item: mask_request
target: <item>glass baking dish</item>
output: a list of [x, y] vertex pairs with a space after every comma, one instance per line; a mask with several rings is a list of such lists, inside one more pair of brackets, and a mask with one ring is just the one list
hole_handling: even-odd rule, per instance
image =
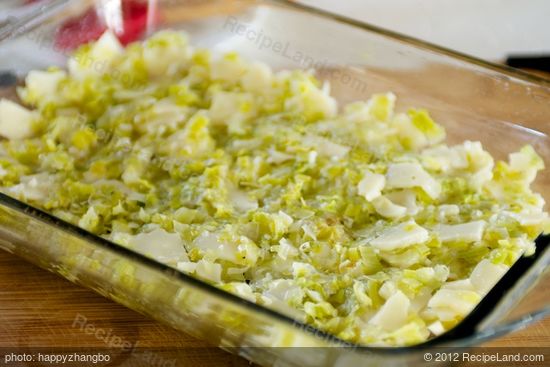
[[[187, 31], [196, 46], [208, 48], [217, 53], [235, 50], [246, 58], [263, 61], [275, 69], [313, 68], [320, 79], [330, 81], [333, 95], [342, 103], [366, 99], [373, 93], [392, 91], [399, 97], [398, 109], [413, 105], [429, 109], [434, 118], [446, 128], [450, 144], [469, 139], [479, 141], [498, 159], [530, 143], [546, 161], [550, 163], [550, 81], [492, 64], [368, 25], [285, 1], [227, 0], [220, 1], [168, 0], [140, 2], [147, 11], [138, 30], [133, 28], [130, 37], [143, 38], [157, 30], [167, 28]], [[420, 346], [396, 348], [365, 347], [351, 344], [278, 313], [234, 296], [130, 250], [105, 240], [0, 193], [0, 247], [129, 307], [262, 365], [316, 366], [379, 365], [383, 363], [402, 366], [422, 363], [425, 348], [473, 346], [526, 326], [550, 313], [550, 277], [547, 270], [550, 260], [546, 237], [539, 237], [538, 251], [533, 257], [521, 259], [460, 325], [447, 334]], [[21, 79], [30, 70], [64, 65], [68, 53], [57, 43], [56, 36], [67, 21], [93, 12], [102, 25], [127, 36], [121, 2], [112, 0], [76, 1], [51, 0], [41, 7], [40, 14], [12, 20], [0, 27], [0, 97], [15, 99], [14, 75]], [[538, 176], [534, 188], [548, 201], [550, 197], [550, 170], [544, 170]]]

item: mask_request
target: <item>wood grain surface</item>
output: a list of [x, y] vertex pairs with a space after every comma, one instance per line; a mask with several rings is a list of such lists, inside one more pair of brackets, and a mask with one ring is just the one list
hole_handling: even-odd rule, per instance
[[[101, 329], [125, 342], [145, 348], [170, 348], [179, 350], [176, 366], [185, 365], [212, 367], [248, 366], [249, 362], [171, 328], [124, 307], [101, 296], [92, 291], [76, 285], [58, 276], [41, 269], [15, 256], [0, 250], [0, 351], [21, 350], [43, 347], [48, 348], [80, 348], [84, 347], [107, 348], [108, 342], [83, 328], [81, 321], [85, 319], [86, 324], [96, 329]], [[494, 347], [539, 347], [550, 348], [550, 317], [521, 331], [509, 334], [485, 345]], [[148, 362], [140, 363], [123, 359], [108, 365], [117, 366], [128, 365], [134, 367], [139, 365], [150, 366]], [[172, 17], [181, 18], [181, 14], [172, 14]], [[0, 367], [4, 361], [0, 360]]]

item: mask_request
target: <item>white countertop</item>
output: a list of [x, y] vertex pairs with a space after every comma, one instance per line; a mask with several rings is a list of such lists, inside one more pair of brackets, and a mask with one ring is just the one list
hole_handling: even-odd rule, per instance
[[550, 0], [376, 0], [300, 0], [301, 3], [317, 7], [366, 22], [482, 58], [493, 60], [501, 60], [511, 53], [529, 54], [550, 53]]

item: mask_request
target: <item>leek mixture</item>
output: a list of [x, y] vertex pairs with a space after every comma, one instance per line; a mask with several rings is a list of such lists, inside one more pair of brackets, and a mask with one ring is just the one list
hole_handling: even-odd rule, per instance
[[82, 47], [70, 59], [66, 70], [30, 71], [18, 94], [25, 107], [5, 99], [0, 104], [0, 191], [110, 240], [144, 254], [237, 295], [313, 325], [352, 343], [396, 346], [417, 344], [450, 329], [462, 320], [519, 257], [534, 252], [534, 239], [549, 226], [543, 198], [529, 188], [544, 163], [529, 145], [510, 155], [508, 162], [495, 161], [479, 142], [468, 141], [456, 146], [444, 145], [445, 131], [422, 109], [394, 112], [395, 97], [391, 92], [338, 108], [327, 84], [323, 85], [308, 71], [297, 70], [274, 72], [264, 64], [244, 61], [236, 52], [213, 58], [208, 51], [191, 48], [185, 35], [165, 30], [142, 42], [123, 48], [110, 32], [96, 42]]

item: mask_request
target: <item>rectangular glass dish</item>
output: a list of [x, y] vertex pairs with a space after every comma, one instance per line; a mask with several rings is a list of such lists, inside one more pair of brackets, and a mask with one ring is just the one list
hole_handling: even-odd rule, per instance
[[[547, 134], [550, 130], [550, 83], [545, 80], [481, 61], [364, 24], [283, 1], [214, 1], [173, 0], [169, 1], [144, 1], [140, 4], [147, 9], [141, 24], [143, 32], [125, 34], [142, 38], [160, 29], [185, 30], [194, 44], [221, 53], [234, 50], [247, 59], [263, 61], [274, 69], [314, 69], [319, 78], [330, 82], [333, 96], [341, 103], [367, 99], [373, 93], [392, 91], [399, 97], [397, 109], [413, 105], [428, 109], [436, 120], [446, 128], [450, 144], [478, 139], [497, 160], [530, 143], [546, 162], [550, 163], [550, 147]], [[121, 303], [181, 330], [264, 365], [290, 365], [311, 366], [391, 363], [398, 365], [414, 365], [423, 360], [423, 348], [476, 345], [528, 324], [550, 313], [549, 277], [547, 272], [550, 256], [544, 237], [539, 242], [538, 251], [533, 257], [520, 260], [462, 324], [443, 338], [416, 347], [380, 348], [353, 345], [280, 314], [239, 298], [123, 247], [116, 245], [0, 193], [0, 247]], [[68, 20], [86, 13], [93, 7], [100, 23], [118, 33], [125, 32], [125, 7], [115, 6], [119, 1], [54, 1], [46, 2], [39, 16], [11, 20], [0, 28], [0, 71], [3, 75], [0, 97], [15, 99], [15, 86], [9, 83], [11, 72], [22, 79], [30, 70], [65, 64], [68, 54], [60, 48], [55, 35]], [[538, 176], [533, 188], [549, 200], [550, 171], [544, 170]], [[278, 348], [291, 346], [314, 347], [306, 349]]]

